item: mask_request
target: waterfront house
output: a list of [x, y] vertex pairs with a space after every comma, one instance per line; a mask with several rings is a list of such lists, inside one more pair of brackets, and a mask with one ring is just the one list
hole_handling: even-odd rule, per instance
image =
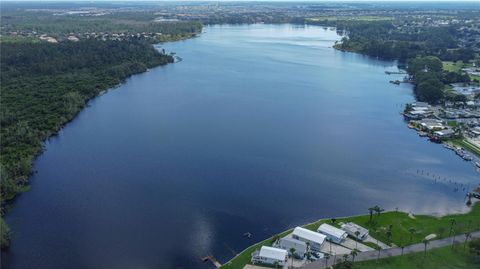
[[455, 131], [451, 129], [445, 129], [443, 130], [435, 131], [434, 134], [435, 137], [440, 138], [449, 138], [454, 136], [455, 135]]
[[327, 240], [339, 244], [344, 240], [346, 239], [348, 235], [345, 231], [324, 223], [317, 229], [317, 233], [318, 232], [325, 235]]
[[307, 251], [307, 245], [305, 242], [292, 238], [285, 237], [280, 239], [279, 240], [276, 246], [276, 247], [290, 251], [291, 248], [294, 248], [296, 256], [300, 257], [304, 257]]
[[423, 130], [430, 131], [440, 130], [445, 128], [442, 121], [441, 120], [431, 119], [424, 119], [420, 122], [420, 126], [421, 124]]
[[311, 250], [316, 251], [320, 251], [321, 248], [324, 243], [326, 236], [322, 234], [313, 231], [300, 227], [296, 227], [293, 232], [292, 234], [292, 238], [302, 241], [309, 244]]
[[286, 262], [288, 257], [288, 254], [286, 250], [267, 246], [262, 246], [260, 250], [261, 251], [255, 251], [252, 255], [252, 257], [251, 262], [254, 264], [258, 263], [271, 265], [275, 265], [277, 264], [281, 266], [285, 265]]
[[415, 120], [421, 119], [432, 116], [433, 115], [433, 111], [431, 110], [431, 106], [426, 103], [421, 102], [417, 102], [412, 104], [410, 109], [403, 114], [408, 118], [411, 119], [417, 119]]
[[367, 237], [369, 232], [367, 229], [360, 226], [352, 222], [348, 222], [341, 225], [341, 229], [348, 233], [350, 236], [359, 240], [363, 240]]

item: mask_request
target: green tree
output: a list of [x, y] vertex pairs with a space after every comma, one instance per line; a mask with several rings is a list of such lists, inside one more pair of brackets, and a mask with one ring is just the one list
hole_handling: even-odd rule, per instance
[[290, 254], [291, 258], [291, 265], [293, 269], [293, 263], [294, 257], [296, 250], [296, 249], [292, 247], [292, 248], [289, 249]]
[[416, 233], [416, 229], [413, 227], [409, 228], [408, 230], [410, 234], [410, 243], [411, 243], [413, 239], [413, 235]]
[[425, 239], [421, 242], [424, 244], [424, 257], [426, 257], [427, 249], [427, 245], [429, 244], [429, 240]]

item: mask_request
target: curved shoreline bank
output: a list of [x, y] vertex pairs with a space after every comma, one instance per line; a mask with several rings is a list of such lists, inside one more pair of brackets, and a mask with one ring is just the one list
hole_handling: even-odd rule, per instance
[[[29, 161], [29, 165], [30, 173], [24, 177], [20, 177], [16, 180], [21, 183], [16, 190], [16, 192], [7, 192], [4, 196], [2, 192], [1, 207], [1, 214], [0, 223], [1, 227], [0, 231], [1, 245], [1, 251], [7, 250], [10, 244], [12, 230], [4, 219], [4, 216], [8, 214], [14, 207], [15, 201], [17, 196], [29, 191], [31, 187], [29, 181], [32, 176], [36, 171], [33, 169], [33, 165], [37, 158], [43, 154], [46, 141], [53, 137], [57, 136], [62, 129], [78, 117], [77, 116], [89, 106], [89, 102], [109, 92], [109, 91], [117, 88], [124, 84], [127, 80], [135, 75], [141, 74], [150, 71], [151, 69], [175, 63], [175, 60], [173, 56], [162, 53], [160, 46], [165, 43], [170, 42], [174, 42], [191, 38], [196, 37], [198, 33], [195, 33], [169, 40], [161, 41], [150, 45], [146, 44], [156, 51], [156, 57], [144, 62], [138, 61], [146, 68], [142, 70], [130, 70], [130, 72], [125, 72], [124, 75], [118, 78], [119, 82], [113, 84], [111, 80], [104, 79], [102, 86], [106, 87], [96, 87], [93, 93], [83, 96], [82, 104], [78, 106], [78, 110], [70, 115], [64, 115], [64, 121], [59, 123], [59, 125], [53, 130], [48, 131], [48, 135], [42, 140], [39, 148], [35, 149], [35, 153]], [[167, 61], [169, 56], [172, 61]], [[65, 74], [69, 74], [67, 71]]]
[[[435, 229], [440, 229], [438, 222], [442, 223], [456, 218], [456, 223], [460, 223], [459, 218], [462, 222], [467, 222], [469, 227], [465, 228], [469, 231], [473, 228], [473, 230], [480, 230], [480, 204], [477, 200], [469, 207], [469, 211], [463, 214], [454, 214], [441, 216], [441, 217], [429, 215], [416, 215], [412, 217], [410, 213], [398, 211], [387, 211], [373, 217], [372, 223], [378, 221], [376, 225], [385, 220], [379, 220], [386, 215], [390, 217], [386, 221], [391, 220], [394, 222], [406, 221], [412, 223], [419, 221], [420, 223], [415, 224], [421, 227], [426, 226], [433, 220], [437, 225], [430, 227], [415, 235], [416, 240], [409, 243], [420, 243], [421, 239], [430, 234], [437, 232]], [[242, 269], [245, 265], [250, 263], [251, 254], [260, 247], [266, 245], [271, 246], [277, 239], [285, 236], [292, 232], [294, 227], [274, 235], [266, 239], [256, 243], [246, 248], [219, 268], [225, 268]], [[352, 221], [365, 227], [369, 220], [369, 215], [355, 215], [351, 216], [335, 218], [335, 224], [344, 221]], [[324, 218], [299, 226], [314, 231], [323, 223], [328, 223], [333, 226], [332, 218]], [[404, 245], [405, 243], [399, 244], [397, 240], [392, 237], [391, 241], [387, 243], [390, 245]], [[373, 233], [375, 238], [385, 240], [377, 230]], [[465, 230], [456, 230], [453, 234], [462, 234]], [[441, 235], [435, 239], [440, 239], [449, 237]], [[409, 227], [401, 227], [407, 229], [403, 232], [408, 232]], [[372, 235], [372, 230], [369, 231]], [[414, 236], [410, 234], [408, 236]]]

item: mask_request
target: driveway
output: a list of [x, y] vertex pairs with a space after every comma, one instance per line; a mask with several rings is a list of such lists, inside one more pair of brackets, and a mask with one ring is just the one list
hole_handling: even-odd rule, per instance
[[[361, 252], [356, 256], [355, 261], [363, 261], [395, 256], [399, 256], [402, 252], [401, 248], [397, 247], [387, 249], [383, 249], [379, 251], [374, 250], [374, 251]], [[319, 259], [319, 260], [305, 265], [303, 268], [310, 269], [323, 269], [334, 264], [334, 259], [329, 259], [326, 267], [325, 259]], [[453, 237], [443, 239], [433, 240], [427, 245], [427, 250], [435, 248], [443, 247], [451, 245], [453, 241]], [[424, 251], [424, 243], [419, 243], [408, 246], [404, 248], [404, 254]], [[455, 236], [455, 243], [461, 243], [465, 241], [465, 234]], [[480, 238], [480, 230], [471, 234], [471, 238]]]

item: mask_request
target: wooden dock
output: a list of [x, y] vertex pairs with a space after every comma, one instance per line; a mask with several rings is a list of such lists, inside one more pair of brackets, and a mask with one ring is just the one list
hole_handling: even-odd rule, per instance
[[210, 256], [207, 256], [203, 258], [202, 259], [203, 262], [205, 262], [209, 261], [217, 268], [221, 267], [221, 265], [218, 261], [213, 255], [208, 255]]

